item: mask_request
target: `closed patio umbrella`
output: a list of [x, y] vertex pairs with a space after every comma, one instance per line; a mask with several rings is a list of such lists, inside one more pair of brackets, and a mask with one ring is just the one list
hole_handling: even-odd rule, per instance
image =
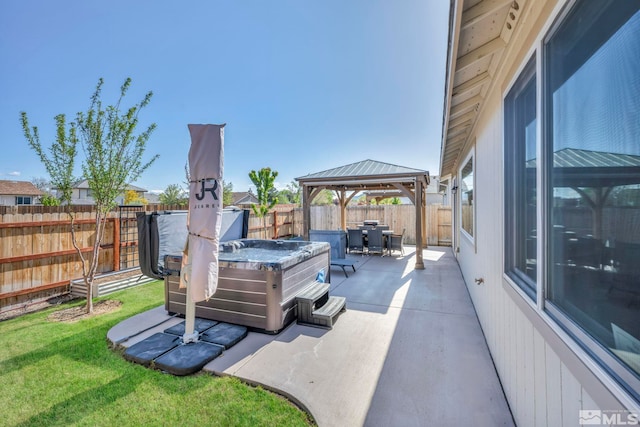
[[194, 332], [195, 314], [195, 303], [207, 300], [216, 292], [218, 277], [218, 251], [220, 230], [222, 219], [222, 187], [223, 165], [224, 125], [200, 125], [190, 124], [191, 145], [188, 157], [190, 174], [189, 193], [189, 206], [187, 223], [188, 233], [188, 242], [183, 255], [181, 271], [181, 287], [186, 287], [185, 333], [183, 337], [183, 343], [197, 341], [198, 332]]

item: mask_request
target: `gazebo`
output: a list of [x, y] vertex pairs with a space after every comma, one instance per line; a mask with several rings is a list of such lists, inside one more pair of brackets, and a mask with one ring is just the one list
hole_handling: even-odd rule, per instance
[[[398, 196], [409, 198], [416, 208], [416, 248], [422, 248], [426, 239], [425, 194], [426, 188], [429, 183], [429, 171], [415, 169], [372, 160], [365, 160], [359, 162], [346, 165], [296, 178], [302, 188], [303, 200], [303, 230], [305, 238], [309, 238], [311, 201], [324, 189], [332, 190], [337, 194], [340, 206], [341, 228], [346, 231], [346, 217], [345, 212], [347, 204], [352, 200], [354, 196], [363, 191], [383, 191], [390, 197]], [[416, 250], [416, 269], [425, 269], [421, 250]]]

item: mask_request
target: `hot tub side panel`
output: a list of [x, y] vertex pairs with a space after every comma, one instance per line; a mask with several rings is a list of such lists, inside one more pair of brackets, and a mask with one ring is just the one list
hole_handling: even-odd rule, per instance
[[[295, 295], [314, 281], [318, 271], [323, 268], [328, 272], [329, 264], [328, 252], [324, 252], [282, 271], [271, 271], [221, 267], [219, 273], [219, 281], [216, 293], [210, 300], [196, 304], [196, 316], [209, 319], [237, 324], [276, 333], [296, 318]], [[186, 291], [179, 288], [179, 270], [181, 262], [181, 256], [167, 256], [166, 267], [177, 272], [165, 278], [165, 308], [170, 313], [185, 314]]]
[[[242, 269], [220, 268], [218, 285], [216, 293], [211, 299], [196, 304], [196, 316], [208, 319], [227, 322], [262, 329], [266, 329], [267, 319], [267, 282], [278, 282], [279, 278], [272, 275], [268, 278], [265, 271]], [[179, 289], [179, 275], [176, 274], [165, 278], [166, 299], [165, 304], [166, 310], [171, 313], [185, 314], [186, 289]], [[180, 270], [181, 256], [170, 256], [166, 263], [174, 270]]]

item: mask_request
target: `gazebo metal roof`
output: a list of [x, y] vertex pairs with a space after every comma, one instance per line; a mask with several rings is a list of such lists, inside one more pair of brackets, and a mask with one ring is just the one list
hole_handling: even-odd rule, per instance
[[427, 171], [371, 160], [366, 160], [338, 167], [296, 178], [298, 180], [343, 178], [366, 177], [374, 177], [382, 175], [389, 176], [411, 175], [411, 176], [428, 174]]
[[[394, 191], [399, 195], [407, 196], [416, 207], [416, 248], [421, 248], [426, 240], [425, 235], [425, 191], [430, 179], [428, 171], [401, 166], [367, 159], [363, 161], [357, 162], [296, 178], [303, 190], [303, 214], [304, 232], [307, 237], [310, 227], [310, 211], [311, 201], [324, 189], [335, 191], [338, 195], [341, 212], [341, 227], [346, 230], [345, 210], [348, 203], [355, 195], [364, 190], [375, 190]], [[416, 268], [424, 268], [421, 250], [416, 250]]]
[[416, 180], [421, 180], [425, 186], [429, 184], [429, 172], [424, 170], [416, 169], [368, 159], [363, 161], [357, 162], [296, 178], [301, 185], [323, 186], [331, 190], [382, 190], [390, 188], [395, 184], [413, 188]]
[[[640, 156], [634, 155], [606, 152], [578, 149], [570, 148], [567, 148], [557, 151], [553, 155], [554, 167], [567, 168], [583, 168], [640, 167]], [[536, 167], [536, 159], [527, 160], [527, 167]]]

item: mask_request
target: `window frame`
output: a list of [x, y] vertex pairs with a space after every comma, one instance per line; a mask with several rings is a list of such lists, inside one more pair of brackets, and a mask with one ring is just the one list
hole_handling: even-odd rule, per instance
[[[522, 130], [519, 118], [522, 97], [533, 83], [534, 100], [535, 104], [534, 108], [536, 121], [536, 137], [535, 142], [537, 159], [540, 145], [538, 107], [539, 103], [538, 88], [538, 73], [536, 56], [534, 52], [526, 62], [524, 66], [517, 76], [514, 83], [505, 95], [503, 104], [504, 134], [503, 148], [504, 168], [504, 197], [503, 201], [504, 213], [504, 272], [531, 300], [536, 301], [538, 290], [538, 277], [534, 280], [518, 267], [519, 255], [525, 252], [526, 239], [522, 240], [521, 231], [523, 194], [522, 187], [526, 178], [526, 168], [523, 164], [519, 163], [521, 151], [527, 148], [521, 146], [518, 135]], [[541, 234], [537, 231], [535, 252], [538, 271], [542, 266], [538, 255], [538, 243]], [[536, 200], [539, 200], [538, 166], [536, 163], [534, 182], [535, 182]], [[536, 203], [535, 215], [538, 219], [538, 203]], [[536, 221], [536, 230], [540, 229]]]
[[[540, 68], [542, 79], [540, 86], [540, 100], [542, 111], [541, 117], [543, 131], [540, 143], [542, 147], [542, 164], [538, 166], [538, 173], [542, 173], [543, 191], [540, 198], [543, 218], [545, 222], [543, 230], [544, 242], [552, 242], [552, 214], [554, 193], [552, 167], [554, 161], [553, 116], [552, 100], [553, 94], [552, 83], [550, 75], [552, 70], [551, 52], [547, 45], [564, 27], [573, 16], [581, 2], [586, 0], [576, 0], [569, 2], [546, 32], [540, 42]], [[543, 282], [538, 284], [538, 290], [544, 292], [545, 297], [542, 303], [542, 308], [554, 323], [558, 327], [568, 334], [575, 345], [579, 346], [588, 354], [595, 364], [602, 369], [634, 399], [640, 403], [640, 374], [635, 374], [631, 372], [629, 367], [616, 357], [611, 354], [602, 343], [588, 333], [583, 326], [564, 312], [550, 297], [553, 280], [553, 274], [551, 266], [553, 262], [551, 251], [547, 249], [544, 253], [543, 266]], [[612, 39], [610, 33], [604, 41]], [[586, 57], [591, 59], [593, 52]], [[603, 8], [609, 4], [602, 4]]]
[[[19, 206], [32, 205], [33, 203], [33, 197], [31, 196], [15, 196], [15, 205]], [[29, 200], [29, 203], [25, 203], [26, 198], [27, 199]]]
[[[551, 68], [547, 46], [573, 15], [582, 0], [571, 0], [559, 6], [532, 46], [532, 56], [526, 55], [521, 67], [513, 79], [514, 83], [505, 90], [503, 97], [503, 152], [504, 167], [503, 186], [504, 191], [503, 198], [504, 231], [503, 275], [505, 288], [519, 304], [530, 308], [537, 321], [543, 321], [554, 333], [590, 370], [607, 388], [617, 398], [628, 406], [637, 406], [640, 401], [640, 375], [634, 372], [579, 323], [568, 315], [548, 297], [552, 280], [552, 260], [547, 245], [551, 240], [553, 197], [552, 173], [553, 158], [553, 126], [551, 102], [552, 96], [549, 72]], [[507, 207], [510, 166], [507, 162], [507, 128], [506, 99], [516, 85], [521, 81], [528, 81], [524, 76], [531, 60], [535, 60], [536, 106], [537, 125], [536, 140], [536, 158], [542, 160], [536, 163], [536, 183], [537, 199], [536, 203], [537, 235], [537, 282], [535, 286], [536, 296], [532, 298], [531, 294], [509, 273], [510, 259], [513, 255], [513, 247], [508, 241], [509, 226], [511, 225]]]
[[[476, 177], [475, 146], [474, 147], [465, 158], [459, 170], [459, 176], [458, 191], [459, 195], [458, 199], [459, 215], [459, 229], [462, 235], [475, 245], [475, 239], [477, 234], [476, 207]], [[464, 180], [463, 171], [469, 163], [471, 161], [472, 169], [472, 183], [473, 187], [472, 189], [473, 193], [471, 206], [472, 210], [470, 217], [471, 219], [471, 233], [464, 228], [463, 215], [463, 209], [462, 184]]]

